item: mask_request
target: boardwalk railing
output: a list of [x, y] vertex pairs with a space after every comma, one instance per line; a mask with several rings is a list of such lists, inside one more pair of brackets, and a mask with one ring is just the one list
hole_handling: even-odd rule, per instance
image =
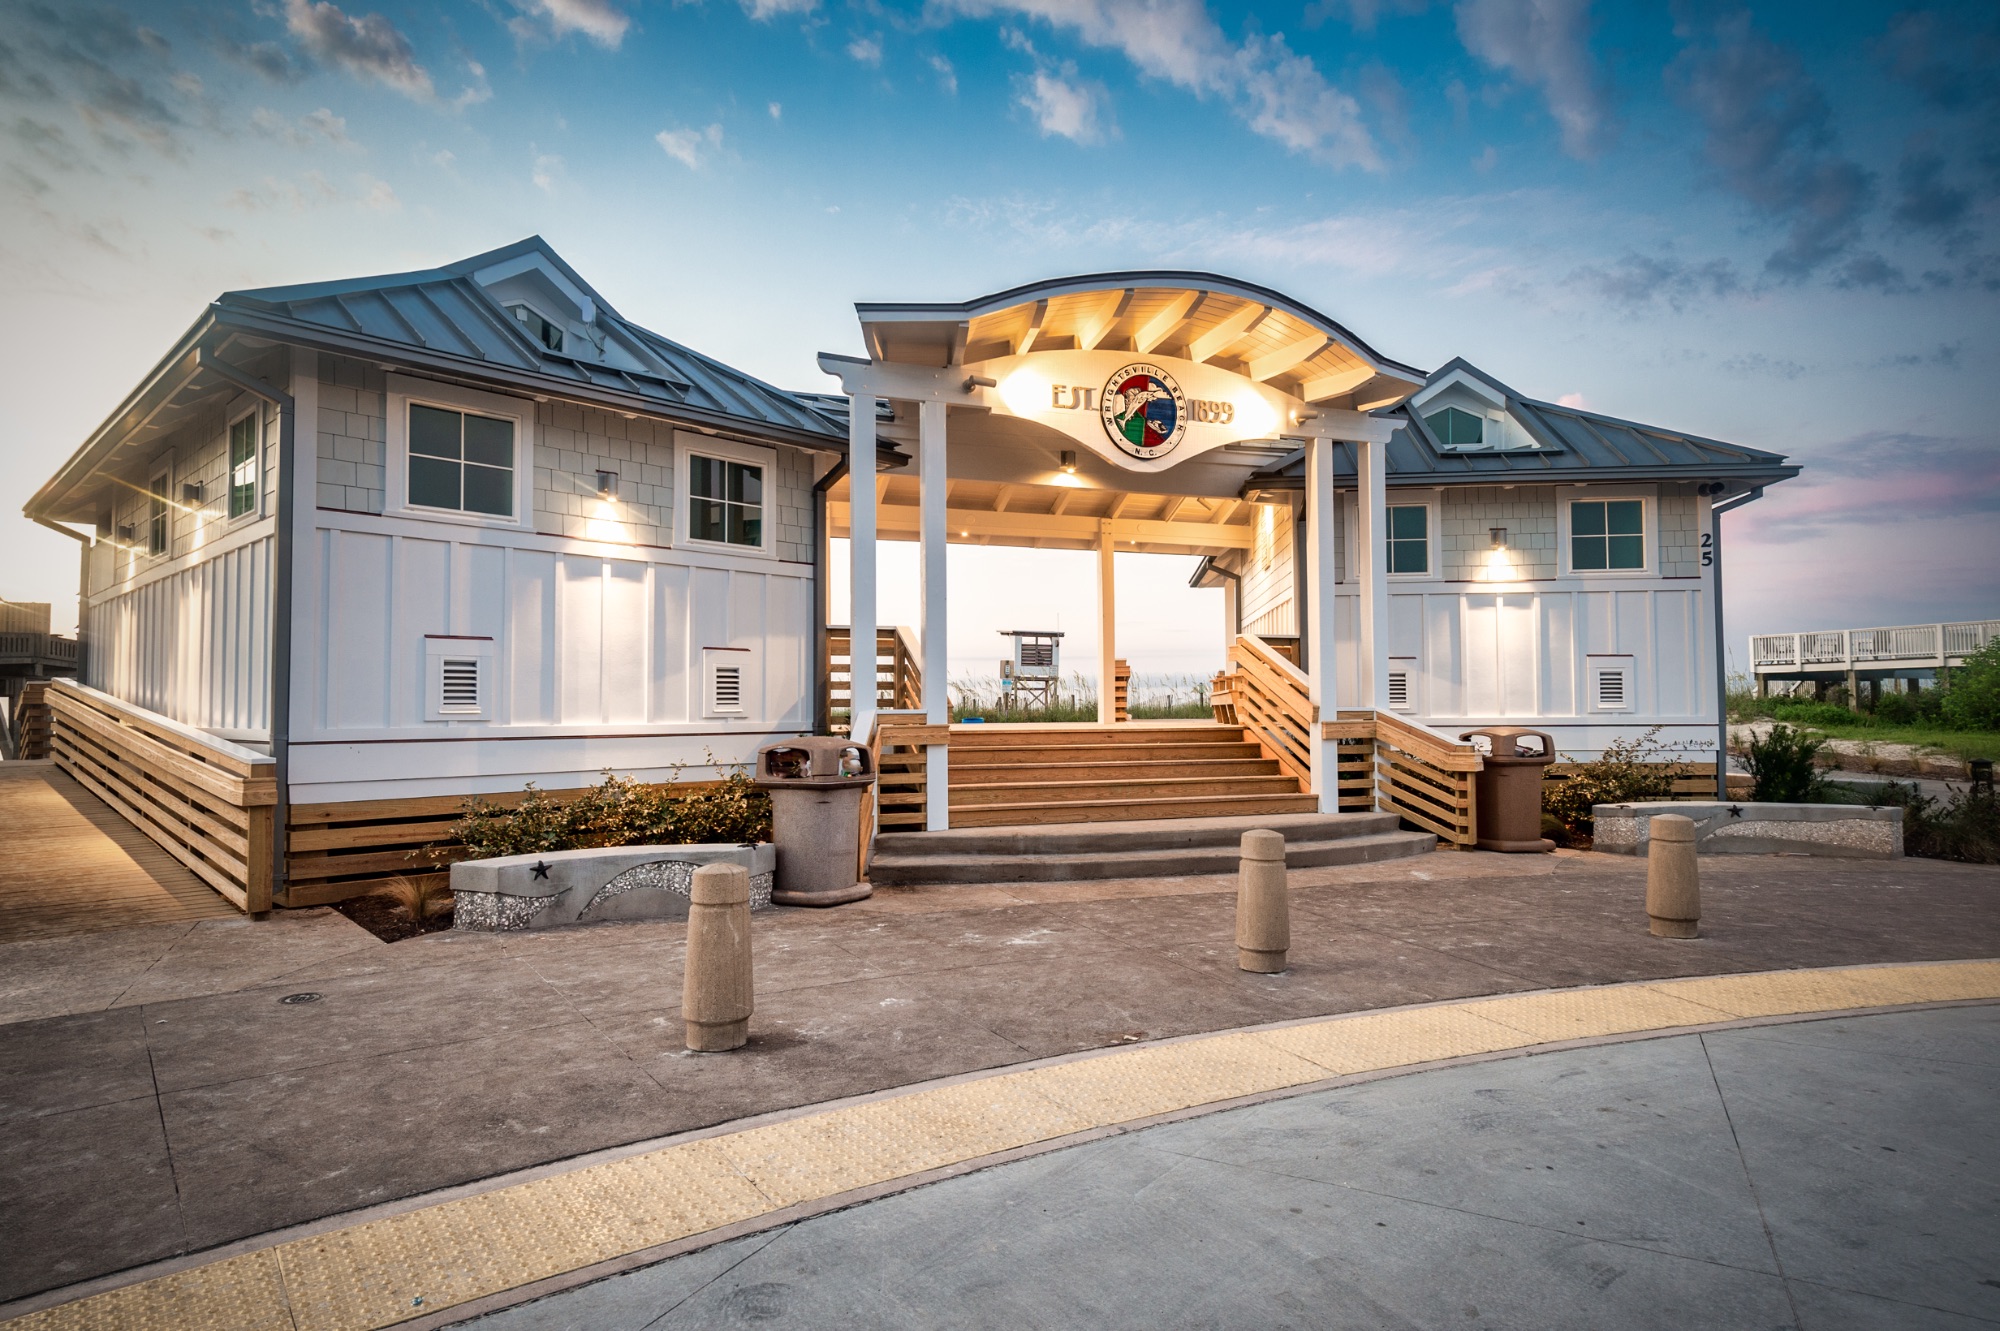
[[[907, 627], [885, 627], [877, 630], [877, 709], [883, 711], [916, 709], [922, 706], [921, 660], [914, 632]], [[827, 716], [852, 715], [852, 673], [851, 632], [847, 626], [828, 626], [825, 637], [826, 655], [822, 676], [827, 694]]]
[[1866, 667], [1892, 665], [1941, 668], [1976, 651], [2000, 634], [2000, 619], [1751, 636], [1751, 659], [1756, 669], [1793, 669]]
[[881, 830], [924, 830], [927, 822], [929, 775], [927, 759], [927, 746], [949, 744], [949, 726], [928, 724], [921, 710], [902, 709], [877, 713], [876, 782], [876, 822]]
[[272, 907], [273, 818], [277, 795], [274, 763], [270, 758], [70, 681], [53, 682], [45, 692], [52, 716], [52, 753], [57, 765], [243, 911], [261, 913]]
[[0, 632], [0, 665], [21, 666], [39, 666], [61, 670], [75, 670], [79, 657], [78, 639], [41, 632]]

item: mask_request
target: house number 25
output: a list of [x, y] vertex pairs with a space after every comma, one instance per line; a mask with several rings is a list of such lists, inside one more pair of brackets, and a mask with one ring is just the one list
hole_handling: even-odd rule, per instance
[[1700, 539], [1701, 556], [1700, 561], [1702, 567], [1710, 567], [1714, 564], [1713, 547], [1713, 537], [1711, 533], [1702, 533]]

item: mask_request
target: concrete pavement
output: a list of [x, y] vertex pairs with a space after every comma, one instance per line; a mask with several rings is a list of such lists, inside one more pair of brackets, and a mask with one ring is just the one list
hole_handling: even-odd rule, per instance
[[1608, 1045], [1413, 1074], [1160, 1126], [995, 1168], [719, 1245], [475, 1320], [476, 1331], [658, 1331], [679, 1327], [1148, 1327], [1756, 1329], [1968, 1328], [2000, 1320], [2000, 1151], [1990, 1121], [2000, 1097], [2000, 1008], [1988, 1006], [1812, 1021]]

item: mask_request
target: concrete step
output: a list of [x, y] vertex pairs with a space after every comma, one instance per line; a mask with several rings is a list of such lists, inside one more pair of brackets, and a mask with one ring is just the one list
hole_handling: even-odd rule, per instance
[[[1164, 846], [1135, 845], [1121, 829], [1102, 839], [1081, 831], [1011, 828], [1005, 832], [958, 829], [943, 833], [895, 833], [879, 838], [868, 876], [878, 886], [904, 886], [1140, 878], [1233, 872], [1237, 866], [1237, 840], [1243, 830], [1295, 819], [1322, 820], [1330, 816], [1313, 814], [1207, 819], [1201, 823], [1230, 833], [1226, 843], [1206, 834], [1208, 826], [1167, 825], [1154, 839], [1171, 839], [1175, 833], [1194, 830], [1204, 844]], [[1332, 833], [1295, 825], [1287, 835], [1287, 864], [1294, 869], [1381, 861], [1428, 853], [1437, 841], [1430, 833], [1398, 831], [1392, 815], [1333, 815], [1359, 820]], [[1090, 832], [1133, 826], [1099, 823]]]
[[1046, 779], [1054, 774], [1047, 769], [1019, 774], [1032, 779], [967, 785], [952, 781], [949, 806], [954, 810], [999, 806], [1042, 805], [1058, 802], [1129, 802], [1137, 798], [1151, 802], [1249, 796], [1300, 796], [1297, 779], [1284, 775], [1232, 775], [1161, 778], [1136, 772], [1113, 779], [1079, 781]]
[[1246, 796], [1212, 796], [1199, 798], [1036, 801], [958, 809], [951, 814], [954, 824], [965, 827], [983, 827], [1159, 819], [1164, 820], [1201, 819], [1255, 814], [1270, 815], [1311, 811], [1317, 803], [1311, 795], [1250, 795]]
[[1325, 840], [1395, 831], [1401, 820], [1390, 812], [1325, 813], [1303, 811], [1256, 816], [1224, 817], [1186, 821], [1155, 820], [1105, 821], [1086, 828], [1027, 826], [984, 828], [957, 827], [940, 832], [883, 832], [875, 840], [876, 853], [984, 855], [1058, 854], [1237, 847], [1243, 830], [1264, 829], [1279, 831], [1290, 841]]
[[954, 756], [950, 766], [950, 783], [952, 787], [1013, 783], [1027, 779], [1060, 781], [1120, 779], [1129, 785], [1162, 778], [1195, 777], [1271, 776], [1282, 771], [1277, 762], [1259, 757], [1182, 759], [1133, 758], [1123, 761], [1041, 762], [1029, 764], [989, 764], [965, 762]]

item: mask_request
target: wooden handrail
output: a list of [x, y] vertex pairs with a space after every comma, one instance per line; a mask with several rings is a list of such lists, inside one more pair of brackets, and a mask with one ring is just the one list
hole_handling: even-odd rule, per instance
[[[914, 632], [906, 626], [884, 626], [877, 629], [876, 672], [876, 696], [878, 710], [906, 710], [922, 706], [921, 658]], [[826, 682], [828, 714], [852, 712], [853, 676], [850, 627], [846, 626], [827, 626], [822, 677]]]
[[69, 680], [54, 681], [46, 695], [52, 718], [52, 753], [57, 765], [241, 909], [257, 914], [271, 909], [276, 784], [273, 759]]
[[1308, 678], [1254, 634], [1238, 636], [1228, 655], [1234, 672], [1230, 697], [1237, 721], [1264, 753], [1305, 788], [1310, 788], [1312, 727], [1317, 720], [1317, 710], [1311, 699]]

